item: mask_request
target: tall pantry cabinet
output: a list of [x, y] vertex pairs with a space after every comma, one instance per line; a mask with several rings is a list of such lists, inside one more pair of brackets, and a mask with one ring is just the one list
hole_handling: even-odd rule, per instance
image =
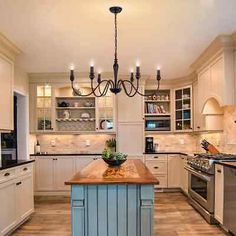
[[15, 57], [18, 53], [19, 55], [19, 50], [10, 42], [2, 35], [0, 33], [0, 88], [0, 92], [2, 99], [0, 99], [0, 110], [1, 114], [0, 119], [0, 131], [9, 131], [13, 129], [13, 94], [14, 72], [14, 63]]

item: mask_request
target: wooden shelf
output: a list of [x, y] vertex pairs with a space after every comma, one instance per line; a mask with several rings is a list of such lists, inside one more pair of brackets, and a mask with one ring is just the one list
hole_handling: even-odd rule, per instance
[[56, 118], [56, 121], [59, 122], [94, 122], [95, 120], [95, 118]]
[[169, 104], [170, 100], [145, 100], [146, 103], [157, 103], [168, 102]]
[[89, 109], [95, 109], [95, 107], [56, 107], [57, 110], [74, 110]]
[[172, 114], [168, 113], [146, 113], [143, 115], [148, 116], [169, 116]]
[[89, 97], [91, 96], [87, 97], [72, 96], [61, 96], [57, 97], [54, 98], [58, 99], [95, 99], [95, 97], [91, 97], [93, 96]]

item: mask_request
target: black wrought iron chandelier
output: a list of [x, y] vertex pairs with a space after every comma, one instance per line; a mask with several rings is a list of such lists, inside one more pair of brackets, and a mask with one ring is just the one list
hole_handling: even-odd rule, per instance
[[[106, 95], [109, 89], [112, 93], [116, 94], [120, 93], [123, 89], [125, 93], [128, 97], [133, 97], [137, 94], [143, 96], [148, 96], [139, 91], [141, 74], [140, 73], [140, 67], [138, 64], [136, 67], [136, 73], [131, 72], [130, 76], [130, 80], [126, 80], [118, 79], [118, 73], [119, 67], [117, 53], [117, 14], [121, 12], [122, 8], [118, 6], [110, 7], [110, 12], [114, 14], [115, 36], [115, 45], [114, 60], [113, 69], [114, 79], [101, 79], [101, 73], [97, 73], [97, 79], [96, 84], [94, 84], [95, 74], [94, 70], [94, 66], [90, 66], [90, 72], [89, 76], [91, 84], [91, 91], [87, 94], [82, 94], [78, 88], [75, 88], [74, 82], [75, 78], [73, 69], [71, 69], [70, 74], [71, 87], [72, 87], [74, 95], [79, 96], [89, 96], [93, 95], [96, 97], [101, 97]], [[156, 77], [157, 81], [157, 87], [154, 94], [158, 94], [160, 83], [161, 77], [160, 73], [160, 69], [157, 69], [157, 73]]]

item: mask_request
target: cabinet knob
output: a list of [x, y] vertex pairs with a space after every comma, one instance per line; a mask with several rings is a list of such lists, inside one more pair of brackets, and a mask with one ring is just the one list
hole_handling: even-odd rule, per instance
[[29, 168], [24, 168], [23, 171], [27, 171], [28, 169]]
[[154, 156], [155, 159], [160, 158], [158, 156]]
[[7, 173], [4, 174], [4, 176], [9, 176], [11, 174], [7, 172]]
[[217, 172], [220, 173], [221, 173], [221, 170], [218, 169]]
[[156, 166], [155, 165], [154, 169], [158, 169], [160, 167]]
[[57, 158], [53, 158], [53, 160], [57, 160]]
[[94, 157], [93, 160], [97, 160], [99, 158]]
[[17, 186], [22, 184], [22, 182], [19, 182], [15, 184], [17, 185]]
[[197, 126], [197, 129], [200, 129], [200, 126]]

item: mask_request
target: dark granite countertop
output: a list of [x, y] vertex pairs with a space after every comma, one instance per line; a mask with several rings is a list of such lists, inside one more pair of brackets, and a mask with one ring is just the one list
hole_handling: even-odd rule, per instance
[[223, 161], [221, 162], [216, 163], [219, 164], [229, 167], [234, 168], [236, 168], [236, 161]]
[[40, 154], [30, 154], [30, 156], [100, 156], [103, 154], [99, 153], [44, 153]]
[[0, 170], [2, 170], [15, 167], [18, 166], [26, 164], [33, 162], [35, 161], [33, 160], [16, 160], [18, 161], [14, 160], [8, 160], [4, 161], [2, 160], [0, 164]]
[[185, 153], [179, 152], [163, 151], [159, 151], [157, 152], [150, 152], [152, 153], [148, 152], [147, 152], [142, 153], [146, 155], [161, 154], [173, 154], [186, 155], [186, 156], [189, 154]]

